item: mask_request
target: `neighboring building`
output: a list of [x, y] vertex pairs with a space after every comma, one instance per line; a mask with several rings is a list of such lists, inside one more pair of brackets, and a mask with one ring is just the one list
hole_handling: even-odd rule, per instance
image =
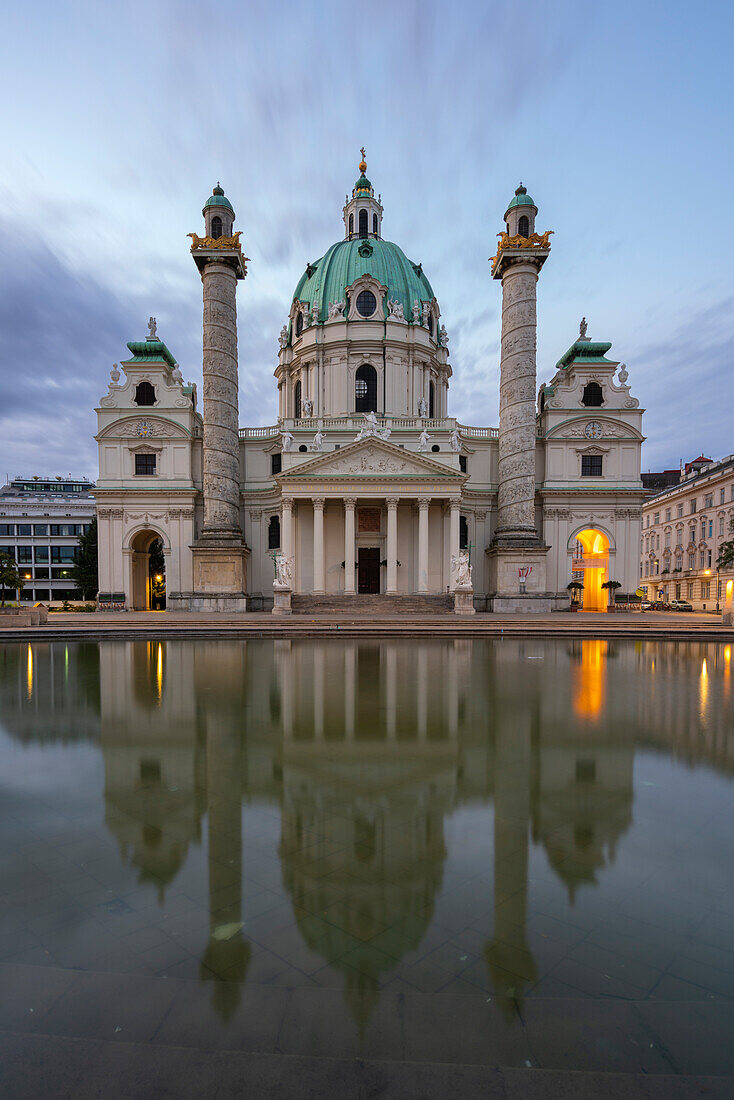
[[710, 611], [723, 604], [727, 582], [734, 579], [734, 569], [717, 574], [716, 563], [721, 543], [734, 538], [731, 526], [734, 521], [734, 454], [716, 462], [702, 457], [686, 465], [679, 484], [654, 495], [644, 502], [640, 568], [641, 586], [647, 587], [648, 598], [656, 600], [688, 599], [696, 609]]
[[91, 493], [92, 481], [67, 478], [26, 478], [18, 477], [0, 488], [0, 548], [12, 553], [26, 581], [25, 586], [15, 598], [29, 602], [79, 599], [71, 577], [79, 536], [88, 528], [95, 515], [95, 501]]
[[679, 484], [681, 475], [681, 469], [675, 469], [656, 472], [641, 473], [641, 479], [643, 487], [649, 494], [657, 493], [672, 486]]
[[218, 185], [204, 207], [206, 237], [190, 236], [204, 291], [203, 417], [197, 412], [195, 387], [185, 385], [178, 364], [151, 324], [149, 339], [128, 344], [132, 357], [111, 372], [111, 383], [97, 410], [100, 474], [96, 489], [100, 530], [100, 601], [140, 609], [151, 607], [150, 547], [162, 540], [168, 609], [242, 610], [272, 607], [275, 556], [279, 553], [291, 564], [293, 593], [310, 596], [367, 594], [445, 596], [453, 587], [452, 559], [464, 548], [471, 555], [475, 607], [480, 611], [547, 610], [568, 607], [568, 582], [583, 575], [585, 609], [605, 609], [604, 580], [619, 580], [622, 594], [636, 590], [642, 490], [640, 478], [643, 409], [631, 394], [625, 367], [605, 356], [612, 344], [588, 339], [584, 320], [578, 338], [556, 364], [552, 381], [536, 391], [536, 283], [550, 250], [549, 233], [535, 233], [536, 206], [521, 185], [509, 204], [490, 274], [502, 285], [503, 313], [499, 428], [465, 426], [449, 415], [449, 341], [435, 294], [422, 268], [382, 235], [383, 208], [365, 174], [366, 162], [343, 211], [344, 236], [319, 259], [309, 263], [297, 284], [281, 336], [276, 367], [280, 418], [271, 427], [239, 428], [236, 286], [247, 274], [231, 205]]

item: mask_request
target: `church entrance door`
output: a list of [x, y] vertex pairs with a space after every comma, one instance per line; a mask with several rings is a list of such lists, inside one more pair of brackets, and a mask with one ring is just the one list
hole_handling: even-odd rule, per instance
[[380, 548], [369, 548], [359, 547], [358, 552], [358, 594], [380, 594]]

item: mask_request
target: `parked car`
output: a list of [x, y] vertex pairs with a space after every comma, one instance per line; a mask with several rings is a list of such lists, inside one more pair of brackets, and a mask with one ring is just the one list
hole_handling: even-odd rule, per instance
[[693, 607], [691, 603], [686, 600], [673, 600], [671, 603], [671, 609], [675, 611], [693, 611]]
[[647, 611], [652, 609], [652, 603], [646, 600], [641, 602], [640, 607], [641, 611]]

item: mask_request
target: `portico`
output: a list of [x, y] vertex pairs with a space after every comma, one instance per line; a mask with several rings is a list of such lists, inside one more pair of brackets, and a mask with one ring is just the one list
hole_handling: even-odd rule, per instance
[[293, 558], [294, 592], [318, 594], [395, 594], [404, 593], [444, 594], [451, 589], [451, 557], [459, 551], [461, 489], [466, 476], [450, 466], [409, 452], [376, 438], [351, 444], [336, 453], [303, 462], [277, 477], [281, 491], [281, 551], [286, 558]]

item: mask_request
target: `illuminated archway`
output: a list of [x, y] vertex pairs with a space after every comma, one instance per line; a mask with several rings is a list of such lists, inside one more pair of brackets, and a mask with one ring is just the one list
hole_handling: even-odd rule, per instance
[[578, 532], [575, 536], [576, 545], [574, 552], [572, 569], [575, 577], [578, 573], [584, 586], [581, 596], [581, 609], [585, 611], [605, 611], [608, 605], [607, 591], [601, 587], [609, 578], [609, 550], [610, 544], [608, 536], [598, 529], [589, 527]]
[[165, 544], [161, 535], [151, 529], [145, 529], [136, 533], [129, 543], [132, 552], [132, 607], [136, 610], [165, 610], [166, 602], [166, 575], [164, 551]]

